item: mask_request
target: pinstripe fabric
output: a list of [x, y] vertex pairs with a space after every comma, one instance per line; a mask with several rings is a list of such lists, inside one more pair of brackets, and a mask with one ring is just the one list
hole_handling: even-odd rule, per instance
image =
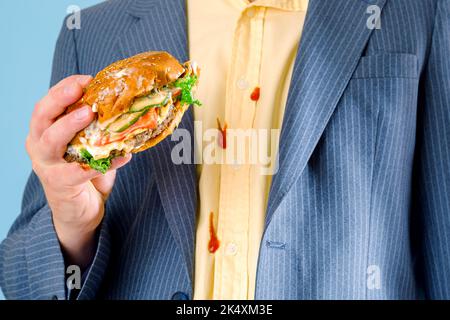
[[[281, 134], [279, 172], [274, 176], [268, 204], [265, 230], [260, 251], [256, 289], [256, 298], [275, 299], [389, 299], [450, 298], [450, 189], [450, 0], [310, 0], [310, 6], [296, 62]], [[79, 295], [79, 299], [169, 299], [173, 297], [192, 297], [195, 216], [197, 197], [194, 165], [174, 165], [169, 157], [173, 143], [168, 139], [155, 148], [134, 157], [133, 161], [120, 171], [100, 229], [97, 253]], [[71, 32], [63, 29], [57, 44], [52, 83], [75, 72], [92, 74], [117, 59], [145, 50], [168, 50], [181, 60], [187, 59], [186, 21], [183, 0], [112, 0], [82, 12], [82, 29]], [[55, 295], [64, 300], [64, 263], [51, 220], [51, 214], [36, 176], [32, 174], [25, 190], [22, 211], [0, 248], [0, 283], [6, 297], [14, 299], [48, 299]], [[376, 3], [382, 8], [382, 29], [368, 30], [366, 6]], [[193, 132], [193, 118], [190, 112], [179, 127]], [[374, 274], [378, 281], [371, 285]]]

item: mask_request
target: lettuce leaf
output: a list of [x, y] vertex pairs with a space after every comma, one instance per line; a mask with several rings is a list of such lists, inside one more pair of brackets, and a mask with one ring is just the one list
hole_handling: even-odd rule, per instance
[[111, 160], [114, 158], [111, 156], [107, 158], [106, 158], [95, 160], [94, 159], [92, 155], [85, 149], [81, 149], [80, 151], [80, 155], [91, 168], [103, 174], [105, 174], [111, 166]]
[[175, 81], [174, 86], [180, 88], [181, 90], [181, 96], [180, 100], [182, 104], [194, 105], [201, 106], [202, 104], [199, 100], [195, 99], [194, 99], [192, 91], [193, 88], [196, 84], [198, 80], [198, 76], [186, 76]]

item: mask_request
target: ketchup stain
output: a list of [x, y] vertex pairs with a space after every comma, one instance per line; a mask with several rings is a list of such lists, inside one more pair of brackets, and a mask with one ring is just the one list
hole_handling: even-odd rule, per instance
[[226, 149], [227, 145], [227, 141], [226, 137], [227, 133], [227, 124], [225, 121], [223, 128], [220, 122], [219, 118], [217, 118], [217, 122], [219, 133], [219, 137], [218, 141], [219, 145], [222, 149]]
[[260, 87], [255, 87], [253, 91], [250, 96], [251, 100], [256, 102], [257, 101], [259, 100], [260, 96]]
[[218, 249], [220, 245], [220, 242], [218, 238], [217, 237], [216, 232], [214, 226], [214, 217], [213, 212], [210, 212], [209, 222], [209, 226], [210, 238], [208, 245], [208, 249], [210, 253], [215, 253]]

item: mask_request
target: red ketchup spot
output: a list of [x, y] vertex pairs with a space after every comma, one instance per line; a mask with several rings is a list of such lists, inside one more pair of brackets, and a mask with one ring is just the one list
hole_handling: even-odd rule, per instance
[[214, 226], [214, 217], [213, 212], [210, 212], [209, 222], [209, 226], [210, 238], [208, 245], [208, 249], [210, 253], [215, 253], [218, 249], [220, 245], [220, 242], [218, 238], [217, 237], [216, 232]]
[[217, 118], [217, 122], [219, 133], [218, 142], [220, 147], [224, 149], [226, 149], [227, 145], [226, 134], [227, 136], [227, 123], [225, 122], [224, 126], [221, 125], [219, 118]]
[[255, 102], [259, 100], [260, 96], [260, 87], [255, 87], [250, 97], [252, 101], [256, 101]]

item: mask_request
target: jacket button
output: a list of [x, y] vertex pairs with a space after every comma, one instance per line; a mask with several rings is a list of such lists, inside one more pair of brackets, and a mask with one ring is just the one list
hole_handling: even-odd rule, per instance
[[177, 292], [173, 294], [172, 299], [173, 300], [189, 300], [189, 298], [187, 294], [182, 292]]

